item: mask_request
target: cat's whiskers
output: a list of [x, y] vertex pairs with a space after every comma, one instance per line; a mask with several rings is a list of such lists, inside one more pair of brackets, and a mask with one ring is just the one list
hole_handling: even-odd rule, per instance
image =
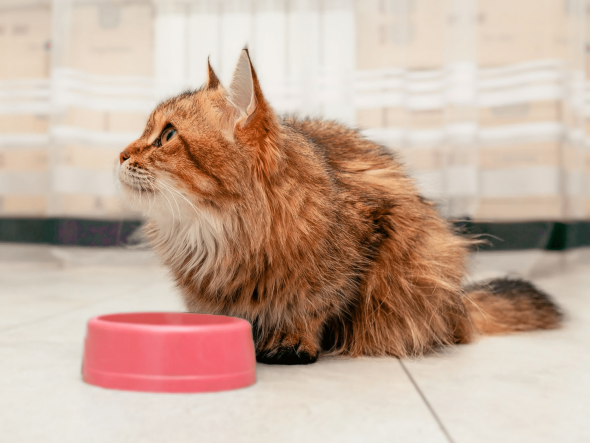
[[169, 192], [175, 203], [180, 215], [180, 207], [178, 204], [178, 202], [174, 196], [174, 193], [177, 193], [174, 188], [170, 185], [161, 180], [158, 181], [158, 186], [159, 186]]
[[152, 207], [154, 203], [155, 197], [152, 199], [150, 199], [150, 193], [146, 193], [146, 194], [148, 197], [148, 212], [146, 216], [148, 219], [151, 213]]
[[136, 191], [139, 199], [139, 207], [144, 209], [143, 198], [144, 190], [148, 203], [148, 212], [147, 216], [149, 217], [153, 203], [154, 203], [150, 197], [150, 193], [153, 193], [154, 185], [153, 177], [150, 173], [127, 169], [123, 172], [126, 179], [121, 181], [125, 184]]
[[202, 216], [202, 214], [193, 203], [189, 200], [179, 191], [170, 186], [169, 186], [162, 182], [159, 183], [165, 186], [171, 191], [175, 193], [184, 199], [191, 207], [194, 211], [197, 216], [198, 217]]
[[175, 216], [174, 209], [169, 199], [164, 191], [164, 190], [157, 181], [154, 181], [153, 185], [155, 186], [156, 190], [158, 190], [160, 195], [164, 197], [167, 202], [169, 207], [170, 207], [170, 211], [172, 218], [172, 223], [173, 227], [176, 223], [175, 222]]
[[160, 182], [156, 182], [156, 184], [159, 189], [167, 200], [168, 200], [163, 191], [167, 191], [172, 199], [174, 201], [177, 208], [179, 218], [179, 222], [182, 223], [182, 220], [180, 207], [178, 204], [178, 202], [171, 191], [169, 186], [165, 185], [163, 182], [159, 181]]

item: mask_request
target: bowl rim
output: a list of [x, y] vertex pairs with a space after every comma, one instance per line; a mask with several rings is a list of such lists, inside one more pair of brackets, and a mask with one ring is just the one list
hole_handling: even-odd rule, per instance
[[[156, 311], [147, 311], [143, 312], [128, 312], [105, 314], [98, 315], [90, 319], [88, 323], [88, 327], [94, 327], [110, 329], [144, 331], [154, 333], [165, 333], [170, 332], [174, 333], [183, 332], [219, 332], [243, 329], [250, 329], [251, 325], [247, 320], [240, 318], [231, 316], [212, 314], [207, 314], [180, 312]], [[200, 316], [215, 317], [219, 319], [226, 320], [218, 323], [200, 324], [168, 324], [146, 323], [138, 323], [126, 321], [117, 321], [115, 317], [123, 317], [145, 315], [145, 314], [183, 316]]]

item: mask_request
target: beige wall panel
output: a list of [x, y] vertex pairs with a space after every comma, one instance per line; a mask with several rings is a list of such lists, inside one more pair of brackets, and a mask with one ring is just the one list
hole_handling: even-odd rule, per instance
[[581, 196], [564, 196], [564, 205], [562, 218], [566, 220], [580, 220], [586, 218], [585, 207], [585, 197]]
[[50, 53], [47, 45], [51, 36], [50, 26], [51, 22], [50, 4], [37, 6], [17, 7], [13, 9], [5, 8], [0, 12], [0, 50], [3, 60], [0, 64], [0, 80], [14, 79], [44, 78], [49, 76], [50, 60]]
[[513, 124], [522, 124], [538, 122], [551, 122], [560, 120], [560, 103], [556, 101], [548, 102], [532, 102], [503, 106], [487, 108], [479, 108], [478, 113], [478, 117], [479, 125], [484, 128]]
[[117, 148], [90, 148], [79, 145], [70, 145], [62, 147], [60, 154], [61, 165], [77, 168], [92, 170], [114, 171], [119, 159], [120, 150]]
[[48, 170], [48, 153], [46, 149], [23, 150], [13, 149], [0, 151], [0, 172], [42, 172]]
[[389, 68], [395, 66], [403, 66], [405, 63], [405, 54], [402, 46], [394, 44], [388, 40], [387, 29], [393, 25], [392, 21], [385, 12], [384, 6], [386, 2], [379, 0], [366, 0], [362, 2], [356, 2], [357, 7], [356, 11], [357, 59], [357, 69], [366, 70], [384, 68]]
[[582, 111], [581, 113], [580, 110], [575, 108], [569, 101], [565, 101], [562, 107], [561, 118], [562, 123], [568, 127], [573, 128], [583, 128], [587, 122]]
[[479, 164], [482, 169], [500, 169], [520, 167], [547, 166], [553, 166], [558, 167], [560, 160], [560, 145], [556, 142], [545, 142], [541, 143], [506, 145], [491, 147], [480, 147], [479, 152]]
[[443, 161], [443, 157], [444, 153], [438, 148], [414, 148], [403, 149], [398, 151], [404, 163], [413, 171], [421, 171], [436, 170], [441, 168]]
[[46, 133], [49, 129], [49, 117], [44, 115], [24, 115], [18, 114], [14, 115], [6, 114], [0, 114], [0, 134], [29, 133]]
[[477, 123], [477, 108], [475, 107], [475, 103], [472, 104], [456, 105], [450, 104], [444, 108], [446, 122], [449, 124], [457, 123], [462, 124], [466, 122], [470, 122]]
[[571, 13], [568, 13], [568, 3], [572, 4], [572, 2], [561, 0], [548, 0], [549, 17], [545, 19], [545, 25], [543, 29], [547, 34], [549, 51], [546, 58], [565, 60], [571, 53], [572, 42], [570, 40], [571, 33], [569, 28], [573, 23]]
[[0, 212], [2, 215], [17, 216], [42, 216], [46, 214], [47, 206], [47, 197], [43, 196], [15, 196], [8, 195], [0, 197]]
[[131, 213], [125, 209], [120, 200], [116, 197], [111, 197], [103, 196], [99, 197], [86, 195], [69, 194], [59, 196], [59, 202], [62, 214], [69, 216], [96, 217], [107, 217], [111, 218], [120, 217], [124, 218]]
[[149, 111], [145, 113], [117, 112], [111, 112], [107, 114], [107, 120], [108, 130], [114, 132], [138, 132], [138, 138], [143, 131], [147, 122], [149, 115]]
[[106, 112], [77, 107], [68, 107], [64, 115], [61, 116], [59, 123], [64, 125], [73, 126], [92, 131], [105, 131], [108, 126], [108, 117]]
[[[476, 167], [478, 160], [478, 151], [476, 147], [472, 146], [463, 147], [459, 146], [454, 147], [445, 147], [444, 151], [446, 156], [446, 160], [447, 166], [471, 166]], [[442, 164], [441, 168], [445, 166]]]
[[479, 10], [479, 63], [485, 66], [492, 66], [530, 61], [564, 57], [567, 51], [567, 27], [566, 2], [562, 0], [479, 0], [478, 4]]
[[368, 109], [357, 109], [357, 125], [362, 128], [369, 128], [392, 127], [410, 129], [419, 129], [435, 127], [440, 119], [441, 111], [436, 111], [410, 112], [404, 109], [398, 108], [372, 108]]
[[478, 207], [476, 211], [475, 218], [480, 221], [516, 221], [558, 219], [561, 217], [562, 203], [560, 196], [551, 195], [539, 197], [514, 197], [492, 198], [481, 198]]
[[72, 24], [68, 67], [96, 74], [124, 76], [151, 76], [153, 72], [153, 7], [150, 3], [141, 4], [135, 3], [121, 4], [105, 2], [90, 4], [76, 4], [72, 11]]
[[581, 171], [584, 169], [586, 157], [588, 154], [583, 147], [577, 146], [572, 145], [568, 143], [563, 143], [561, 150], [561, 164], [562, 168], [566, 171]]
[[397, 67], [405, 67], [415, 69], [421, 69], [437, 67], [445, 61], [445, 38], [441, 38], [447, 31], [449, 25], [448, 16], [449, 0], [402, 2], [397, 3], [378, 0], [356, 1], [357, 9], [357, 68], [361, 70]]
[[70, 126], [74, 126], [88, 130], [106, 132], [138, 132], [138, 137], [143, 130], [150, 113], [124, 112], [107, 112], [79, 107], [69, 107], [61, 118], [59, 123]]
[[409, 128], [418, 130], [425, 129], [442, 128], [445, 123], [445, 115], [443, 109], [437, 109], [433, 110], [428, 110], [413, 112], [408, 112], [408, 117]]
[[444, 63], [447, 54], [446, 49], [446, 40], [444, 37], [448, 32], [449, 28], [452, 24], [452, 19], [448, 13], [451, 3], [449, 0], [428, 0], [422, 1], [407, 2], [410, 6], [409, 11], [408, 41], [407, 52], [407, 66], [412, 69], [425, 69], [439, 66]]
[[409, 111], [405, 109], [387, 107], [389, 108], [383, 108], [383, 119], [385, 127], [399, 127], [408, 128], [409, 122]]
[[362, 129], [377, 128], [383, 127], [384, 120], [383, 117], [383, 112], [382, 108], [375, 108], [371, 109], [357, 109], [356, 114], [356, 125]]

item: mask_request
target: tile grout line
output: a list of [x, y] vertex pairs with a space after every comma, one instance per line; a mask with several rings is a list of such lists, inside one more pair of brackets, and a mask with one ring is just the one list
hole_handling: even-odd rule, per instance
[[454, 443], [454, 441], [438, 416], [424, 394], [411, 374], [401, 359], [398, 359], [399, 362], [407, 376], [417, 391], [441, 430], [449, 442], [450, 443]]

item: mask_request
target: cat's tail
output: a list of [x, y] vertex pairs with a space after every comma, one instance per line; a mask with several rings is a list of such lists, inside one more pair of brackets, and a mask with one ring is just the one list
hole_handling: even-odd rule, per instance
[[554, 303], [549, 295], [535, 287], [531, 282], [518, 279], [500, 278], [473, 284], [465, 288], [466, 297], [464, 303], [475, 327], [482, 334], [490, 335], [518, 331], [528, 331], [540, 329], [554, 329], [559, 327], [563, 318], [563, 314], [560, 308]]

